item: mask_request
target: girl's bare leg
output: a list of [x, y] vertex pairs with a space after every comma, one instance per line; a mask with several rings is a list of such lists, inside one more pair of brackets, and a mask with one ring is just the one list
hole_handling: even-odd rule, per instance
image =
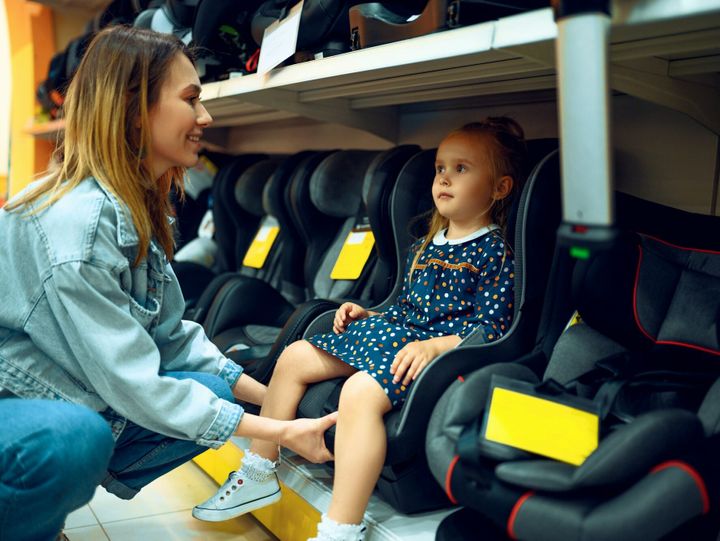
[[[260, 416], [283, 420], [295, 419], [298, 405], [309, 384], [344, 376], [350, 376], [357, 370], [304, 340], [293, 343], [284, 350], [277, 362], [260, 411]], [[279, 447], [274, 443], [261, 440], [253, 440], [250, 450], [259, 455], [273, 461], [278, 460]]]
[[349, 524], [357, 524], [361, 522], [370, 497], [379, 477], [386, 455], [386, 434], [383, 418], [384, 414], [391, 410], [391, 403], [381, 386], [369, 375], [363, 372], [358, 372], [349, 378], [344, 385], [341, 393], [335, 443], [335, 473], [332, 498], [327, 516], [338, 523]]

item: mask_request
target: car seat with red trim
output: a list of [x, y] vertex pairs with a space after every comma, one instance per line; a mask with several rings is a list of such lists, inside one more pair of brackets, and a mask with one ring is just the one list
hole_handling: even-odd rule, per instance
[[[543, 371], [530, 355], [509, 363], [493, 364], [477, 370], [448, 389], [435, 408], [425, 442], [431, 470], [452, 501], [467, 507], [445, 519], [438, 532], [437, 539], [477, 539], [478, 524], [488, 539], [511, 538], [534, 540], [583, 540], [716, 539], [720, 506], [720, 378], [720, 218], [692, 214], [621, 194], [616, 195], [617, 222], [624, 231], [611, 248], [576, 264], [572, 277], [572, 302], [583, 322], [569, 327], [555, 342], [548, 366]], [[482, 422], [494, 375], [532, 383], [537, 392], [551, 396], [580, 396], [595, 401], [602, 422], [600, 444], [581, 465], [575, 466], [488, 441], [483, 435]]]
[[384, 1], [378, 2], [360, 3], [350, 8], [349, 17], [352, 49], [355, 50], [424, 35], [443, 30], [480, 23], [534, 9], [543, 8], [549, 5], [548, 0], [429, 0], [425, 2], [414, 2], [415, 11], [411, 14], [407, 13], [409, 6], [402, 6], [402, 10], [398, 10], [398, 3]]
[[259, 49], [252, 37], [251, 30], [252, 17], [263, 0], [246, 0], [242, 3], [232, 0], [201, 0], [198, 5], [192, 28], [193, 44], [198, 60], [198, 64], [202, 69], [201, 78], [202, 82], [225, 79], [229, 76], [230, 72], [249, 73], [256, 71]]
[[[450, 505], [447, 498], [437, 486], [428, 470], [423, 443], [429, 417], [434, 405], [443, 392], [458, 376], [471, 370], [479, 364], [477, 358], [492, 355], [511, 358], [533, 348], [554, 251], [555, 232], [560, 220], [560, 183], [557, 139], [528, 141], [528, 164], [531, 172], [520, 196], [514, 201], [507, 229], [515, 260], [515, 302], [512, 326], [503, 338], [486, 344], [477, 333], [472, 333], [457, 347], [438, 357], [429, 364], [414, 383], [406, 401], [401, 408], [386, 414], [387, 450], [385, 462], [378, 484], [380, 495], [396, 509], [405, 513], [414, 513]], [[434, 176], [435, 150], [424, 151], [412, 175], [407, 175], [398, 182], [396, 197], [418, 198], [416, 194], [425, 194], [423, 211], [432, 209], [431, 187]], [[298, 415], [305, 417], [319, 417], [337, 409], [344, 378], [339, 378], [310, 386], [298, 407]], [[304, 336], [331, 331], [334, 312], [329, 312], [316, 319]], [[403, 283], [400, 279], [393, 293], [384, 303], [370, 309], [381, 312], [394, 302]], [[396, 232], [406, 231], [410, 214], [394, 217], [393, 227]], [[398, 258], [404, 261], [412, 239], [404, 233], [406, 237], [400, 247]], [[334, 427], [326, 431], [325, 440], [329, 448], [334, 448]]]

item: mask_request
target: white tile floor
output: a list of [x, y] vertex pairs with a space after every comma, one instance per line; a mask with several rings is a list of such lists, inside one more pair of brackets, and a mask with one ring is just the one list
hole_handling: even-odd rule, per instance
[[217, 485], [191, 461], [147, 486], [131, 501], [122, 500], [107, 492], [102, 488], [98, 488], [94, 497], [89, 504], [69, 515], [64, 532], [71, 541], [123, 541], [192, 540], [213, 541], [220, 540], [275, 541], [275, 537], [265, 529], [249, 514], [234, 520], [218, 523], [209, 523], [196, 520], [191, 516], [191, 509], [197, 503], [206, 499], [216, 491]]

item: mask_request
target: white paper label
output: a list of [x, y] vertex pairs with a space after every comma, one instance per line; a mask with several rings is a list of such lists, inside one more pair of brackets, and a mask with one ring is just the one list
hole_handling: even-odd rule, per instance
[[286, 18], [275, 22], [265, 29], [259, 56], [257, 73], [260, 74], [266, 73], [291, 56], [296, 52], [298, 33], [303, 4], [305, 2], [301, 1], [292, 8]]
[[348, 237], [345, 244], [351, 245], [362, 244], [367, 234], [366, 232], [352, 232]]

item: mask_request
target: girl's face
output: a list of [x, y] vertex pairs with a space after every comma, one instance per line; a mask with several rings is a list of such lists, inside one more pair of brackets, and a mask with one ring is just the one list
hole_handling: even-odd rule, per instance
[[470, 225], [480, 227], [489, 225], [491, 220], [490, 211], [495, 199], [501, 199], [507, 195], [512, 185], [511, 177], [494, 178], [488, 157], [491, 150], [486, 136], [477, 134], [453, 133], [442, 141], [437, 152], [435, 167], [436, 172], [432, 189], [433, 198], [439, 213], [455, 225]]
[[149, 112], [152, 153], [151, 171], [157, 179], [169, 169], [176, 166], [191, 167], [197, 163], [203, 129], [211, 124], [212, 118], [199, 100], [201, 87], [197, 73], [192, 63], [184, 54], [178, 53], [170, 66], [170, 71], [160, 90], [159, 98]]

